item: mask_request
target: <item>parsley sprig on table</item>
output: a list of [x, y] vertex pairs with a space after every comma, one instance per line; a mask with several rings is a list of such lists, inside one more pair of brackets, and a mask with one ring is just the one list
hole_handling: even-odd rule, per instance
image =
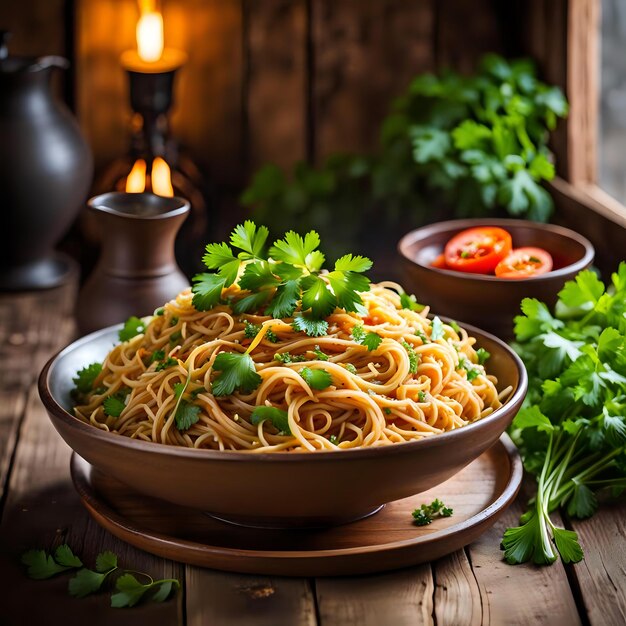
[[438, 499], [434, 499], [430, 504], [423, 504], [412, 512], [413, 519], [413, 523], [418, 526], [422, 526], [429, 525], [436, 517], [450, 517], [453, 513], [453, 509], [445, 506], [443, 502]]
[[321, 240], [315, 231], [308, 232], [304, 237], [290, 230], [264, 253], [268, 230], [265, 226], [257, 226], [251, 220], [234, 228], [229, 245], [225, 242], [208, 244], [202, 261], [211, 272], [196, 275], [193, 279], [193, 304], [197, 310], [207, 310], [221, 302], [223, 290], [237, 283], [244, 295], [236, 298], [230, 303], [236, 313], [260, 311], [275, 318], [291, 318], [298, 310], [303, 314], [296, 317], [296, 328], [314, 337], [327, 331], [322, 320], [337, 308], [355, 312], [362, 311], [364, 305], [358, 292], [369, 291], [369, 280], [363, 273], [371, 268], [372, 262], [363, 256], [344, 255], [335, 262], [333, 270], [322, 275], [325, 256], [318, 248]]
[[525, 404], [514, 420], [511, 433], [523, 456], [525, 468], [537, 476], [537, 493], [517, 527], [507, 529], [502, 540], [505, 559], [512, 564], [530, 561], [540, 564], [553, 563], [560, 556], [565, 563], [581, 561], [583, 554], [576, 532], [555, 526], [549, 514], [559, 507], [575, 518], [591, 517], [598, 507], [598, 490], [616, 494], [626, 487], [626, 263], [622, 263], [612, 278], [612, 285], [607, 289], [592, 271], [580, 272], [575, 280], [567, 282], [561, 292], [553, 315], [545, 304], [533, 299], [525, 299], [522, 303], [523, 315], [516, 318], [516, 349], [524, 361], [529, 375], [529, 390]]
[[[111, 596], [111, 606], [115, 608], [132, 607], [144, 598], [149, 591], [149, 598], [154, 602], [164, 602], [171, 594], [172, 589], [180, 587], [178, 579], [167, 579], [155, 580], [148, 574], [131, 570], [124, 570], [119, 567], [117, 555], [110, 551], [104, 551], [97, 556], [94, 570], [86, 568], [80, 558], [74, 554], [67, 543], [57, 547], [53, 555], [41, 550], [29, 550], [22, 555], [22, 563], [27, 566], [27, 573], [30, 578], [41, 580], [72, 570], [79, 569], [69, 581], [68, 592], [72, 597], [82, 598], [100, 591], [107, 580], [113, 575], [121, 573], [114, 585], [115, 591]], [[149, 580], [142, 584], [135, 575]]]

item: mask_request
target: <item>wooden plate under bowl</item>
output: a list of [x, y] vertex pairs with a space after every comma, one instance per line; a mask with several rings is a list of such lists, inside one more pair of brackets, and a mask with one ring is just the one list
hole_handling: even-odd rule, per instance
[[[141, 549], [166, 558], [195, 565], [243, 573], [294, 576], [329, 576], [364, 574], [414, 565], [436, 559], [469, 544], [494, 523], [516, 496], [522, 479], [522, 464], [517, 450], [506, 434], [497, 443], [455, 476], [429, 491], [390, 503], [370, 517], [344, 525], [308, 530], [271, 530], [238, 526], [220, 521], [202, 512], [146, 497], [96, 470], [75, 453], [71, 462], [72, 479], [83, 503], [97, 522], [117, 537]], [[418, 527], [412, 523], [411, 512], [421, 504], [431, 502], [436, 497], [455, 510], [453, 517], [436, 519], [430, 526]]]

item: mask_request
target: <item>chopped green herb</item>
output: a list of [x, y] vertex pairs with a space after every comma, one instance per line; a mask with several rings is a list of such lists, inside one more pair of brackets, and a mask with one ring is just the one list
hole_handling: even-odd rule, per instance
[[132, 574], [126, 573], [117, 579], [115, 587], [117, 592], [111, 595], [111, 607], [116, 608], [132, 607], [138, 603], [148, 591], [152, 590], [156, 591], [151, 596], [152, 601], [157, 602], [162, 602], [170, 596], [173, 587], [179, 587], [180, 583], [175, 579], [169, 579], [153, 580], [149, 577], [151, 581], [142, 585]]
[[453, 513], [453, 509], [445, 506], [439, 499], [435, 499], [429, 505], [423, 504], [417, 509], [415, 509], [412, 513], [414, 524], [418, 526], [422, 526], [430, 524], [436, 517], [450, 517]]
[[95, 571], [85, 568], [81, 569], [77, 573], [69, 582], [68, 589], [71, 596], [81, 598], [96, 592], [101, 588], [103, 583], [109, 575], [118, 569], [117, 555], [109, 551], [106, 551], [97, 555]]
[[[244, 336], [249, 339], [254, 339], [261, 330], [261, 326], [253, 324], [246, 320], [244, 321], [245, 327], [244, 332]], [[264, 337], [268, 339], [270, 342], [275, 343], [279, 342], [279, 339], [275, 333], [269, 328], [265, 333]]]
[[174, 358], [170, 357], [167, 358], [167, 359], [163, 361], [158, 363], [155, 369], [157, 372], [161, 371], [170, 367], [176, 366], [178, 364], [178, 360]]
[[334, 444], [332, 445], [337, 445], [338, 443], [338, 439], [336, 435], [331, 435], [329, 438], [330, 443]]
[[489, 352], [483, 348], [479, 348], [476, 352], [477, 357], [478, 361], [479, 364], [483, 365], [489, 358], [491, 356]]
[[142, 320], [135, 316], [131, 316], [125, 323], [122, 329], [118, 331], [119, 340], [123, 342], [128, 341], [134, 337], [145, 332], [146, 326]]
[[351, 333], [353, 339], [356, 343], [361, 344], [366, 336], [366, 333], [362, 324], [357, 324], [352, 328]]
[[435, 316], [432, 321], [431, 326], [431, 341], [435, 341], [441, 338], [443, 338], [444, 334], [444, 327], [443, 323], [438, 316]]
[[283, 352], [281, 353], [275, 353], [274, 360], [284, 364], [289, 364], [299, 362], [303, 362], [309, 360], [305, 355], [292, 355], [288, 352]]
[[463, 250], [462, 252], [461, 250], [460, 256], [461, 258], [466, 259], [471, 257], [471, 253], [465, 250]]
[[313, 351], [316, 356], [318, 360], [324, 361], [328, 361], [330, 357], [321, 350], [319, 345], [316, 345]]
[[254, 361], [247, 353], [221, 352], [217, 356], [213, 364], [213, 370], [221, 372], [213, 381], [212, 387], [213, 393], [216, 397], [231, 395], [236, 389], [244, 393], [248, 393], [254, 390], [260, 385], [262, 380], [260, 375], [256, 371]]
[[300, 374], [307, 384], [313, 389], [322, 390], [326, 388], [332, 384], [332, 377], [330, 373], [323, 369], [312, 369], [305, 366], [300, 372]]
[[349, 363], [345, 363], [344, 365], [343, 363], [343, 367], [352, 374], [356, 376], [358, 372], [356, 368], [353, 364]]
[[170, 321], [170, 327], [176, 326], [177, 322], [178, 324], [179, 319], [177, 316], [173, 316]]
[[467, 380], [471, 381], [481, 374], [481, 370], [474, 368], [470, 362], [464, 358], [460, 358], [458, 367], [466, 371]]
[[404, 340], [400, 343], [404, 347], [408, 354], [410, 367], [409, 368], [409, 372], [413, 374], [417, 373], [419, 360], [418, 356], [412, 346]]
[[123, 388], [113, 395], [106, 398], [103, 402], [103, 407], [105, 415], [115, 417], [119, 417], [126, 406], [126, 402], [125, 401], [131, 390], [127, 388]]
[[170, 335], [169, 340], [170, 344], [174, 344], [180, 340], [182, 336], [182, 332], [179, 330]]
[[155, 309], [154, 315], [159, 316], [163, 316], [164, 314], [165, 309], [162, 307]]
[[405, 293], [401, 293], [400, 296], [401, 308], [419, 312], [421, 312], [426, 306], [417, 302], [415, 295], [409, 295]]
[[429, 343], [429, 339], [428, 338], [423, 331], [419, 330], [416, 330], [414, 334], [415, 334], [415, 336], [419, 337], [424, 344]]
[[534, 256], [530, 256], [528, 260], [533, 263], [541, 263], [540, 259]]
[[421, 402], [426, 402], [427, 398], [426, 394], [424, 391], [420, 390], [418, 393], [418, 401]]
[[365, 332], [363, 325], [358, 324], [353, 327], [351, 333], [353, 339], [356, 343], [366, 346], [369, 352], [377, 349], [382, 341], [382, 338], [376, 332]]
[[256, 406], [251, 415], [251, 423], [256, 425], [267, 420], [271, 422], [275, 428], [279, 431], [279, 434], [286, 434], [291, 435], [288, 419], [288, 413], [285, 411], [275, 407], [265, 406]]
[[94, 381], [98, 377], [102, 370], [102, 364], [95, 362], [78, 371], [76, 376], [72, 379], [78, 392], [85, 394], [92, 392]]
[[155, 350], [151, 355], [150, 359], [150, 363], [157, 361], [161, 361], [165, 359], [165, 351], [163, 350]]
[[449, 322], [449, 326], [458, 334], [456, 335], [460, 334], [461, 330], [461, 329], [457, 322], [456, 322], [452, 320]]
[[385, 407], [384, 409], [384, 413], [387, 415], [390, 415], [392, 412], [390, 408], [389, 407]]

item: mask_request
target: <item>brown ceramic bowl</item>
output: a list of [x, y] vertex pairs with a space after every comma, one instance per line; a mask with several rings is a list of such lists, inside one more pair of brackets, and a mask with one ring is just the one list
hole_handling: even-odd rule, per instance
[[510, 348], [496, 338], [476, 329], [466, 328], [490, 354], [489, 371], [499, 377], [499, 389], [511, 385], [514, 390], [503, 406], [485, 418], [459, 429], [413, 442], [374, 448], [327, 452], [257, 454], [190, 449], [142, 441], [103, 431], [69, 414], [72, 377], [86, 364], [103, 359], [117, 339], [118, 325], [94, 333], [75, 342], [51, 359], [42, 370], [39, 380], [39, 393], [55, 428], [74, 451], [104, 473], [147, 495], [208, 512], [217, 517], [242, 524], [274, 527], [315, 526], [345, 522], [373, 513], [385, 503], [419, 493], [443, 482], [475, 459], [499, 438], [519, 409], [527, 389], [527, 377], [523, 364]]
[[[556, 302], [558, 293], [566, 281], [571, 279], [580, 271], [590, 266], [594, 257], [594, 248], [586, 238], [571, 230], [559, 226], [522, 220], [485, 218], [456, 220], [437, 223], [420, 228], [405, 235], [397, 246], [402, 259], [405, 288], [416, 296], [419, 301], [430, 306], [431, 312], [476, 325], [504, 339], [513, 337], [513, 318], [520, 313], [520, 302], [524, 297], [537, 298], [552, 307]], [[460, 231], [477, 226], [495, 226], [503, 228], [511, 234], [514, 248], [532, 246], [546, 249], [553, 256], [554, 268], [550, 273], [531, 278], [511, 280], [488, 275], [473, 274], [435, 268], [430, 265], [438, 255], [442, 253], [447, 242]]]

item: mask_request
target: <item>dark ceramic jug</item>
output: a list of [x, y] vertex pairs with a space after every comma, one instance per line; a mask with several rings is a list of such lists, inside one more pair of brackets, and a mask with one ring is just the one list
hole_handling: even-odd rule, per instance
[[34, 59], [8, 56], [2, 32], [0, 35], [0, 154], [0, 290], [17, 290], [52, 287], [63, 281], [69, 264], [62, 256], [53, 254], [53, 248], [70, 225], [87, 196], [93, 173], [92, 156], [76, 122], [65, 105], [52, 97], [50, 82], [53, 69], [67, 67], [68, 62], [61, 57], [49, 56]]
[[102, 249], [98, 264], [79, 294], [77, 310], [77, 318], [80, 331], [84, 334], [125, 320], [134, 315], [140, 317], [152, 314], [159, 307], [190, 285], [189, 281], [177, 266], [174, 254], [174, 244], [177, 232], [189, 213], [190, 205], [186, 200], [176, 197], [163, 197], [148, 193], [109, 192], [95, 197], [89, 201], [88, 206], [101, 235]]

